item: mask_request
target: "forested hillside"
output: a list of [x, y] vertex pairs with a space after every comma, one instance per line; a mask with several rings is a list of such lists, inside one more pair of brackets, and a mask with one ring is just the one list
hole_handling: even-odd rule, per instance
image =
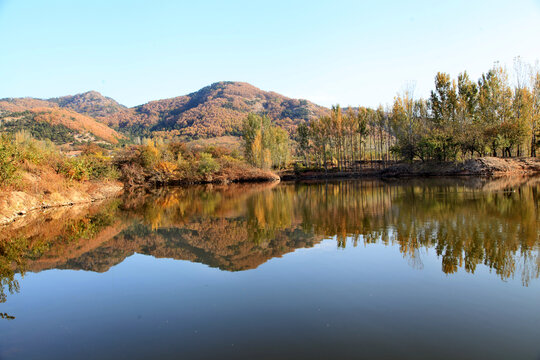
[[[58, 143], [73, 141], [75, 134], [89, 133], [112, 144], [122, 137], [139, 144], [145, 137], [169, 141], [184, 141], [197, 140], [205, 146], [214, 145], [212, 141], [226, 138], [230, 148], [239, 148], [240, 137], [245, 134], [244, 122], [250, 113], [260, 118], [251, 127], [254, 156], [248, 155], [254, 165], [269, 164], [284, 166], [288, 156], [282, 156], [285, 146], [308, 167], [335, 165], [342, 168], [361, 160], [423, 160], [452, 161], [488, 155], [505, 157], [529, 155], [536, 156], [539, 136], [540, 76], [537, 70], [516, 58], [514, 74], [510, 74], [504, 67], [495, 66], [475, 81], [465, 71], [453, 79], [449, 74], [439, 73], [435, 76], [434, 89], [428, 99], [414, 98], [414, 89], [408, 89], [395, 97], [393, 104], [372, 109], [361, 107], [341, 110], [338, 105], [331, 110], [314, 104], [306, 100], [292, 99], [273, 92], [266, 92], [244, 82], [218, 82], [187, 95], [154, 101], [134, 107], [128, 108], [94, 91], [44, 100], [31, 98], [0, 99], [0, 131], [28, 130], [38, 139], [49, 138]], [[283, 134], [278, 134], [274, 126], [281, 128], [296, 141], [290, 143], [280, 140], [274, 143], [268, 139], [288, 138]], [[266, 119], [262, 129], [255, 128], [263, 123], [261, 119]]]
[[[240, 136], [242, 123], [249, 113], [265, 114], [277, 125], [291, 131], [299, 124], [319, 117], [328, 113], [328, 109], [314, 104], [306, 100], [292, 99], [276, 93], [263, 91], [249, 84], [240, 82], [218, 82], [185, 96], [153, 101], [129, 109], [114, 100], [94, 91], [68, 96], [48, 99], [20, 98], [0, 99], [0, 113], [22, 112], [38, 108], [65, 109], [90, 117], [129, 136], [148, 137], [158, 136], [166, 138], [180, 137], [184, 139], [203, 139], [230, 135]], [[20, 123], [17, 127], [28, 127], [29, 123]]]
[[70, 109], [81, 114], [87, 115], [99, 119], [105, 119], [127, 108], [114, 100], [95, 91], [89, 91], [84, 93], [79, 94], [48, 99], [49, 102], [56, 104], [61, 107]]
[[328, 109], [314, 104], [306, 100], [291, 99], [277, 93], [263, 91], [249, 84], [240, 82], [218, 82], [185, 96], [155, 101], [113, 114], [105, 120], [110, 125], [119, 129], [142, 135], [147, 134], [151, 131], [158, 131], [163, 135], [170, 136], [178, 135], [193, 139], [200, 138], [208, 138], [229, 135], [240, 135], [242, 123], [249, 113], [266, 114], [278, 125], [287, 129], [292, 129], [301, 123], [318, 117], [327, 113]]
[[25, 131], [38, 140], [50, 140], [58, 144], [74, 143], [97, 142], [103, 141], [112, 144], [117, 144], [124, 136], [120, 134], [106, 125], [97, 121], [93, 118], [67, 109], [44, 107], [38, 107], [20, 111], [4, 111], [0, 112], [0, 133], [15, 133], [21, 131]]

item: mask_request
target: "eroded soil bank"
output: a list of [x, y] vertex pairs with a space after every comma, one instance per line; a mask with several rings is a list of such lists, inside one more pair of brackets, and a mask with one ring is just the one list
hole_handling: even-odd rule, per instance
[[0, 191], [0, 225], [9, 223], [29, 213], [43, 209], [89, 203], [100, 200], [117, 196], [121, 194], [123, 190], [123, 184], [115, 181], [87, 181], [66, 186], [53, 192], [47, 190], [41, 191], [34, 189], [29, 189], [26, 191]]
[[345, 178], [370, 177], [381, 178], [422, 177], [427, 176], [434, 177], [457, 176], [504, 176], [523, 175], [540, 173], [540, 159], [536, 158], [506, 158], [485, 157], [459, 162], [426, 162], [404, 163], [395, 164], [384, 168], [379, 167], [375, 168], [364, 168], [360, 171], [314, 171], [296, 172], [288, 171], [280, 174], [282, 180], [291, 180]]

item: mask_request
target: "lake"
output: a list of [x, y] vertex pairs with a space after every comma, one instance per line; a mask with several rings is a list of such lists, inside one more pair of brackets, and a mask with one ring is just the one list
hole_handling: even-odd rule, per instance
[[502, 179], [417, 179], [394, 181], [365, 180], [193, 187], [162, 189], [152, 194], [135, 194], [91, 205], [56, 209], [34, 214], [2, 230], [0, 253], [1, 300], [0, 307], [0, 359], [388, 359], [540, 359], [540, 213], [539, 206], [540, 178]]

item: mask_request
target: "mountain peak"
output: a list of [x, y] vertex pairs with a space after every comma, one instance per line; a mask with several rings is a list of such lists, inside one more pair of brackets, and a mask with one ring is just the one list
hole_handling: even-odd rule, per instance
[[290, 130], [300, 123], [326, 114], [327, 109], [312, 103], [306, 100], [292, 99], [274, 92], [264, 91], [246, 82], [234, 81], [219, 81], [184, 96], [153, 101], [111, 116], [109, 124], [119, 127], [136, 128], [140, 135], [146, 135], [150, 131], [163, 131], [190, 138], [201, 138], [240, 134], [242, 122], [248, 113], [266, 114], [277, 124]]
[[79, 113], [101, 119], [105, 118], [125, 109], [126, 107], [120, 104], [113, 99], [102, 95], [102, 94], [93, 90], [82, 93], [55, 98], [48, 99], [49, 102], [55, 103], [59, 106], [65, 108], [69, 108]]
[[85, 92], [73, 95], [74, 96], [86, 97], [99, 98], [107, 98], [99, 92], [94, 90], [90, 90]]

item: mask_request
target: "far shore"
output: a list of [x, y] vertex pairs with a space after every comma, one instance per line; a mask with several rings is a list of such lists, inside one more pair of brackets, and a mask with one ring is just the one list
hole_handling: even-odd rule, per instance
[[378, 162], [373, 166], [369, 167], [364, 165], [361, 170], [347, 170], [331, 169], [327, 170], [321, 169], [315, 170], [295, 171], [289, 170], [278, 173], [282, 181], [297, 180], [328, 179], [365, 178], [403, 178], [426, 177], [447, 177], [470, 176], [519, 176], [529, 174], [536, 174], [540, 173], [540, 159], [527, 157], [519, 158], [505, 158], [483, 157], [459, 162], [417, 162], [411, 163], [401, 162], [386, 166]]

